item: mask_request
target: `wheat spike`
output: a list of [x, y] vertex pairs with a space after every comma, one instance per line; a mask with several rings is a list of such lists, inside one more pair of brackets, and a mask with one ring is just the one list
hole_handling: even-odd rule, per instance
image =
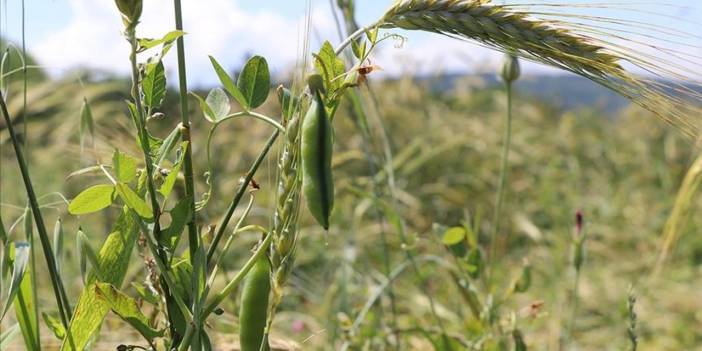
[[[676, 81], [662, 81], [657, 78], [672, 78], [685, 81], [686, 77], [677, 76], [669, 77], [676, 67], [665, 58], [658, 58], [592, 34], [601, 32], [601, 28], [584, 26], [557, 20], [542, 20], [533, 16], [527, 11], [508, 5], [494, 5], [488, 0], [398, 0], [379, 21], [379, 25], [385, 27], [434, 32], [465, 40], [473, 40], [492, 48], [517, 55], [529, 60], [553, 66], [583, 76], [619, 93], [691, 136], [698, 136], [698, 124], [694, 119], [700, 116], [699, 103], [702, 99], [700, 92]], [[658, 76], [650, 79], [635, 76], [622, 67], [623, 61], [639, 67]], [[648, 47], [659, 49], [656, 45]]]

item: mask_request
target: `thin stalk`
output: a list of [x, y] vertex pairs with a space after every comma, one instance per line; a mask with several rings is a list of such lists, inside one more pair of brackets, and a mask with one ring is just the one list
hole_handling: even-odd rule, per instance
[[[21, 38], [22, 44], [22, 70], [23, 88], [22, 92], [23, 106], [22, 112], [23, 140], [24, 154], [30, 157], [29, 150], [28, 123], [27, 114], [27, 90], [28, 86], [27, 82], [26, 53], [26, 43], [25, 26], [26, 22], [25, 1], [21, 0], [21, 30], [22, 34]], [[34, 237], [30, 218], [26, 218], [29, 225], [25, 227], [27, 238], [30, 244], [30, 254], [31, 290], [31, 296], [34, 306], [33, 310], [34, 314], [34, 318], [39, 324], [39, 309], [37, 284], [36, 251]], [[36, 340], [40, 342], [41, 338], [40, 333], [42, 332], [37, 328]], [[29, 172], [29, 163], [27, 163], [28, 170]], [[26, 217], [29, 214], [25, 213]], [[42, 347], [38, 344], [39, 348]]]
[[566, 332], [565, 342], [569, 344], [571, 340], [575, 326], [579, 305], [579, 298], [580, 272], [581, 270], [576, 268], [573, 286], [572, 309], [568, 325]]
[[511, 146], [512, 112], [512, 82], [506, 82], [507, 110], [503, 140], [503, 144], [501, 156], [501, 163], [497, 189], [495, 210], [493, 218], [493, 228], [490, 239], [490, 251], [488, 271], [488, 281], [492, 281], [492, 274], [497, 248], [497, 236], [498, 234], [504, 195], [504, 187], [508, 170], [508, 160]]
[[[183, 163], [184, 164], [183, 171], [185, 182], [185, 195], [190, 197], [192, 213], [191, 214], [191, 220], [187, 223], [188, 229], [189, 248], [191, 263], [195, 256], [196, 250], [200, 245], [195, 210], [194, 181], [192, 161], [192, 143], [190, 129], [190, 122], [187, 95], [187, 85], [183, 35], [176, 40], [178, 66], [180, 109], [181, 109], [182, 141], [188, 142], [188, 147], [185, 152]], [[181, 31], [183, 30], [181, 0], [174, 0], [175, 18], [176, 29]]]
[[214, 255], [218, 244], [225, 232], [228, 224], [236, 208], [247, 189], [250, 182], [266, 155], [273, 145], [280, 133], [280, 130], [276, 129], [270, 137], [240, 184], [238, 189], [224, 216], [218, 226], [217, 231], [208, 250], [206, 262], [210, 262]]
[[56, 299], [62, 324], [67, 329], [70, 313], [70, 307], [67, 301], [64, 285], [58, 272], [55, 259], [48, 234], [31, 180], [28, 168], [20, 145], [13, 126], [6, 104], [4, 96], [0, 93], [0, 106], [13, 146], [23, 180], [26, 190], [32, 212], [38, 232], [44, 256], [47, 262], [55, 299]]
[[375, 27], [378, 26], [378, 23], [374, 23], [374, 24], [367, 26], [362, 27], [357, 30], [353, 33], [351, 34], [335, 48], [335, 53], [338, 55], [349, 45], [356, 39], [362, 35], [370, 29]]

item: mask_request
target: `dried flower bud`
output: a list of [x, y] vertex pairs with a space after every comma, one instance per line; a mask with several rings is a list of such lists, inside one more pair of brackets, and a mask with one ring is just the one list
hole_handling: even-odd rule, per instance
[[576, 211], [576, 235], [580, 236], [581, 232], [582, 234], [583, 224], [583, 214], [581, 210], [577, 210], [579, 211]]
[[521, 74], [519, 61], [516, 55], [507, 54], [505, 57], [504, 62], [502, 69], [502, 79], [507, 83], [511, 83], [518, 79]]
[[142, 0], [114, 0], [119, 10], [122, 15], [124, 24], [126, 27], [135, 26], [138, 22], [141, 16], [143, 7]]

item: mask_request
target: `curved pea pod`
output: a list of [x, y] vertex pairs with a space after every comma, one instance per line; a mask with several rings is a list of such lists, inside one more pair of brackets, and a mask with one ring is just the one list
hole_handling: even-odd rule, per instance
[[[240, 338], [240, 351], [259, 351], [263, 338], [266, 325], [268, 309], [268, 303], [270, 291], [270, 263], [266, 257], [261, 257], [247, 274], [244, 283], [242, 290], [242, 296], [239, 316], [240, 326], [239, 334]], [[268, 351], [268, 346], [263, 348]]]
[[329, 229], [329, 221], [334, 199], [334, 188], [331, 168], [333, 133], [330, 121], [328, 117], [319, 91], [317, 89], [315, 96], [303, 121], [301, 139], [303, 190], [308, 208], [319, 224], [325, 229]]

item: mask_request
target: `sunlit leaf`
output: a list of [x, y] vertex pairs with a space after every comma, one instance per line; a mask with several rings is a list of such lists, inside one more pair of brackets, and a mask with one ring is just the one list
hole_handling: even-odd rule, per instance
[[151, 39], [143, 38], [138, 40], [139, 46], [144, 49], [149, 49], [158, 46], [158, 45], [174, 41], [180, 37], [186, 34], [185, 32], [179, 30], [176, 30], [166, 33], [162, 38], [156, 39]]
[[212, 112], [212, 118], [216, 121], [218, 121], [225, 117], [229, 114], [231, 107], [229, 100], [226, 94], [222, 89], [218, 88], [213, 88], [209, 93], [205, 101], [210, 108]]
[[45, 323], [49, 330], [51, 330], [54, 335], [61, 341], [65, 336], [65, 329], [63, 325], [59, 319], [53, 316], [46, 313], [47, 312], [42, 312], [42, 316]]
[[115, 187], [116, 190], [122, 200], [128, 207], [136, 212], [140, 216], [144, 218], [149, 219], [153, 217], [152, 210], [144, 200], [126, 184], [122, 183], [118, 183]]
[[[109, 234], [98, 255], [99, 265], [103, 268], [101, 273], [104, 281], [114, 285], [121, 285], [127, 270], [139, 231], [135, 217], [124, 207], [112, 233]], [[89, 286], [82, 292], [74, 312], [66, 337], [63, 342], [61, 351], [71, 350], [80, 351], [84, 350], [89, 342], [98, 332], [105, 316], [109, 310], [109, 305], [103, 300], [97, 298], [93, 284], [96, 280], [96, 276], [89, 276]]]
[[113, 156], [113, 164], [114, 172], [116, 177], [119, 182], [128, 183], [132, 181], [136, 177], [137, 161], [130, 156], [115, 149]]
[[108, 283], [97, 283], [94, 287], [96, 296], [100, 299], [106, 301], [111, 310], [134, 328], [143, 336], [150, 341], [157, 337], [163, 336], [164, 332], [155, 329], [151, 327], [146, 316], [141, 312], [134, 299], [117, 290], [114, 286]]
[[98, 184], [100, 185], [95, 185], [86, 189], [77, 195], [70, 203], [68, 207], [69, 214], [77, 215], [86, 214], [98, 211], [110, 206], [114, 199], [115, 187], [110, 184]]

